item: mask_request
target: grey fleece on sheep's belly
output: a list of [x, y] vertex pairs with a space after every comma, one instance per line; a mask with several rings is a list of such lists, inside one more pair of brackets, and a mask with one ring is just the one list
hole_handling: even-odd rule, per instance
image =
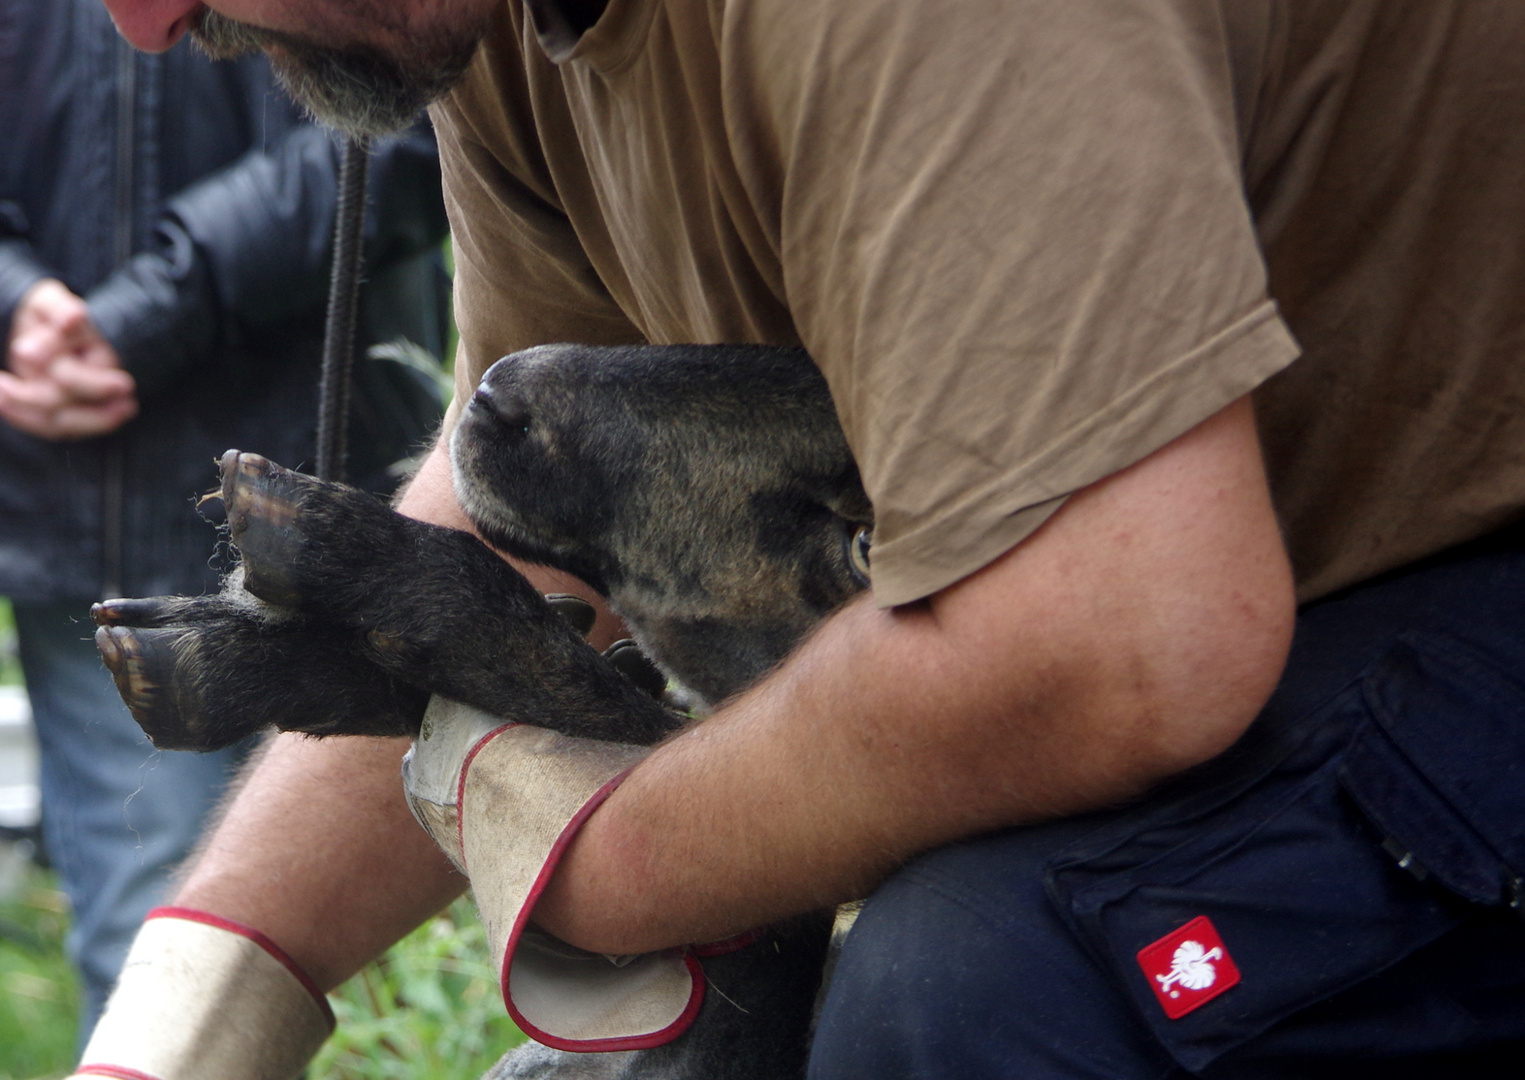
[[[556, 344], [513, 354], [491, 367], [465, 411], [451, 444], [457, 497], [482, 536], [509, 554], [572, 572], [604, 593], [649, 656], [703, 704], [715, 704], [760, 678], [828, 614], [866, 586], [866, 543], [872, 512], [819, 371], [800, 349], [753, 346], [588, 347]], [[687, 721], [640, 691], [594, 651], [518, 573], [470, 535], [405, 518], [362, 492], [283, 469], [255, 455], [230, 451], [223, 459], [221, 496], [241, 563], [218, 596], [109, 601], [95, 608], [100, 649], [135, 717], [159, 747], [212, 750], [269, 726], [318, 734], [415, 735], [430, 693], [578, 736], [650, 745]], [[779, 1077], [800, 1075], [829, 919], [819, 915], [775, 927], [756, 946], [704, 961], [713, 993], [691, 1031], [665, 1048], [592, 1058], [534, 1051], [520, 1063], [542, 1076]]]

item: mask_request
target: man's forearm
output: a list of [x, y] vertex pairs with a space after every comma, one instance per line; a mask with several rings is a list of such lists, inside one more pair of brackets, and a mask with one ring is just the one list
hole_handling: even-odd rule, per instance
[[1285, 659], [1293, 612], [1290, 576], [1264, 483], [1250, 409], [1243, 401], [1138, 465], [1081, 493], [1033, 537], [985, 569], [923, 603], [884, 612], [861, 600], [836, 615], [771, 678], [703, 724], [666, 744], [634, 772], [584, 827], [535, 913], [543, 926], [588, 949], [625, 953], [724, 936], [761, 922], [863, 894], [906, 857], [963, 836], [1094, 807], [1133, 796], [1163, 777], [1214, 755], [1239, 736], [1269, 695]]
[[399, 792], [398, 769], [407, 741], [360, 738], [316, 740], [296, 733], [276, 736], [204, 847], [174, 903], [206, 911], [257, 929], [281, 946], [324, 991], [333, 988], [458, 894], [466, 884], [412, 818]]

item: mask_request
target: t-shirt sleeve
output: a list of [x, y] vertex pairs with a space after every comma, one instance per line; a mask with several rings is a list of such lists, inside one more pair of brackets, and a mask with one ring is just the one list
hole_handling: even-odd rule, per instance
[[788, 300], [799, 334], [826, 374], [875, 509], [874, 593], [883, 606], [919, 599], [980, 568], [1028, 536], [1074, 492], [1141, 459], [1245, 394], [1296, 357], [1296, 347], [1268, 298], [1264, 266], [1241, 185], [1229, 52], [1217, 4], [1206, 0], [952, 0], [948, 2], [807, 4], [758, 0], [729, 27], [729, 70], [759, 73], [732, 83], [730, 105], [776, 147], [783, 164], [780, 251]]
[[[524, 95], [509, 96], [494, 84], [509, 76], [478, 63], [456, 91], [430, 109], [439, 142], [446, 209], [451, 223], [454, 264], [454, 302], [459, 339], [455, 365], [456, 400], [447, 418], [448, 426], [489, 365], [506, 354], [536, 345], [569, 341], [592, 344], [640, 343], [642, 336], [621, 312], [592, 267], [533, 150], [512, 134], [517, 129], [504, 111]], [[488, 150], [479, 127], [490, 124], [497, 154]]]

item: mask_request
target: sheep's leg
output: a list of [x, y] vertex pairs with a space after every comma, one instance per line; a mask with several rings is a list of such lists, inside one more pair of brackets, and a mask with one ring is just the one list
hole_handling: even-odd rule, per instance
[[365, 492], [291, 472], [256, 455], [231, 452], [224, 457], [222, 492], [233, 542], [241, 554], [244, 585], [252, 594], [358, 636], [370, 659], [403, 681], [506, 717], [545, 726], [572, 735], [638, 743], [654, 742], [678, 726], [677, 718], [640, 693], [603, 660], [521, 575], [472, 535], [406, 518]]
[[677, 719], [638, 693], [583, 643], [580, 636], [511, 568], [471, 536], [404, 518], [367, 493], [293, 474], [254, 455], [229, 455], [224, 462], [224, 497], [243, 563], [219, 596], [110, 600], [95, 607], [98, 646], [125, 702], [157, 746], [180, 749], [214, 750], [269, 726], [318, 734], [414, 735], [430, 691], [575, 735], [651, 743], [673, 728]]
[[230, 590], [218, 596], [111, 600], [94, 606], [97, 646], [133, 716], [158, 748], [215, 750], [269, 727], [320, 734], [416, 735], [428, 694], [391, 677], [366, 660], [357, 641], [294, 615], [267, 608]]

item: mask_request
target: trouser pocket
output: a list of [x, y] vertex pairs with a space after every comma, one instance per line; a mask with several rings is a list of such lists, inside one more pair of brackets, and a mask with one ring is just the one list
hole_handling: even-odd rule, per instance
[[1066, 921], [1098, 958], [1114, 971], [1152, 1032], [1183, 1067], [1196, 1072], [1300, 1010], [1375, 976], [1452, 929], [1480, 904], [1507, 903], [1525, 821], [1525, 754], [1521, 731], [1525, 692], [1512, 678], [1457, 641], [1401, 639], [1383, 658], [1311, 715], [1286, 721], [1269, 714], [1270, 743], [1289, 748], [1244, 784], [1222, 786], [1227, 796], [1207, 805], [1187, 795], [1174, 804], [1190, 810], [1173, 818], [1155, 809], [1132, 835], [1111, 830], [1057, 855], [1048, 866], [1048, 890]]
[[1362, 729], [1340, 769], [1343, 784], [1384, 837], [1387, 848], [1418, 878], [1432, 874], [1451, 891], [1481, 905], [1509, 903], [1519, 912], [1525, 865], [1525, 686], [1488, 656], [1459, 639], [1434, 634], [1401, 639], [1362, 688], [1373, 722]]

